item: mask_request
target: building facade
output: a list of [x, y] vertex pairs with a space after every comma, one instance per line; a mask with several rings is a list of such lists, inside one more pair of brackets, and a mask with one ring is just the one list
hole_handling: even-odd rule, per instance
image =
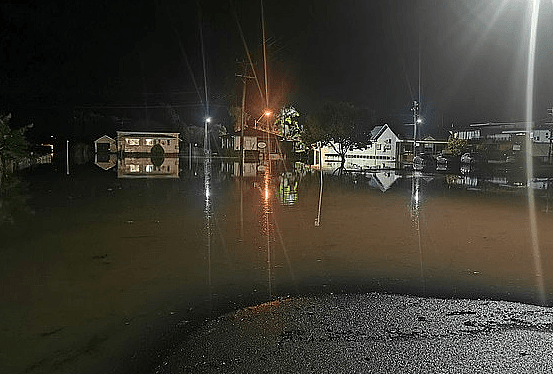
[[[370, 134], [370, 144], [364, 148], [353, 148], [346, 153], [344, 168], [352, 170], [373, 169], [398, 169], [403, 168], [411, 163], [413, 158], [413, 140], [403, 138], [387, 124], [374, 127]], [[323, 169], [334, 169], [340, 166], [341, 162], [341, 158], [332, 144], [328, 144], [314, 150], [314, 165], [318, 165], [321, 161]], [[434, 155], [436, 155], [447, 147], [447, 141], [439, 140], [429, 137], [421, 140], [417, 140], [417, 152], [424, 152]]]
[[117, 147], [119, 152], [128, 153], [151, 153], [153, 149], [163, 150], [164, 154], [179, 154], [179, 133], [149, 132], [129, 132], [117, 131]]

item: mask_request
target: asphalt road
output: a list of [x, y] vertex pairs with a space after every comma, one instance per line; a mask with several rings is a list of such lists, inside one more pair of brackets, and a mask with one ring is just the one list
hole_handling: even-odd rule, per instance
[[331, 295], [320, 298], [289, 298], [239, 310], [208, 322], [178, 345], [154, 373], [553, 373], [553, 310], [545, 307], [502, 301], [476, 300], [445, 300], [395, 295], [368, 294], [364, 295]]

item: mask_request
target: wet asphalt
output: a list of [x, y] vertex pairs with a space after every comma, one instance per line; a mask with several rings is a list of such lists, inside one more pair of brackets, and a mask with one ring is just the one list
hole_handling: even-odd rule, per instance
[[322, 297], [288, 298], [242, 309], [209, 321], [173, 349], [172, 353], [156, 368], [155, 373], [553, 373], [553, 308], [502, 301], [480, 300], [448, 300], [372, 293], [361, 295], [330, 295]]

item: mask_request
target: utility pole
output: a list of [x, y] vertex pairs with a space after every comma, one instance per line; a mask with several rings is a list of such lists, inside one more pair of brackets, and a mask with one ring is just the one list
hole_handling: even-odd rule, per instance
[[[551, 165], [551, 157], [553, 154], [553, 127], [551, 122], [549, 125], [549, 151], [547, 157], [547, 162], [548, 160]], [[547, 114], [548, 114], [553, 117], [553, 108], [549, 108], [551, 109], [547, 109]]]
[[413, 121], [414, 126], [413, 141], [413, 157], [417, 156], [416, 155], [416, 143], [417, 129], [417, 125], [419, 122], [419, 104], [416, 100], [413, 102], [413, 106], [411, 109], [413, 112]]
[[236, 77], [241, 78], [243, 85], [241, 106], [240, 125], [240, 176], [243, 177], [244, 161], [244, 132], [246, 124], [245, 107], [246, 90], [247, 84], [247, 79], [255, 79], [255, 77], [247, 75], [247, 63], [243, 61], [239, 62], [242, 66], [242, 74], [236, 74]]

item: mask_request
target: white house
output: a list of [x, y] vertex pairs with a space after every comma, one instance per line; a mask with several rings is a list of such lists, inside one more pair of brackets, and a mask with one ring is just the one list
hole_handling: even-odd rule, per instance
[[118, 150], [127, 153], [150, 153], [153, 147], [155, 146], [162, 149], [165, 154], [179, 154], [179, 133], [151, 132], [117, 131], [117, 144]]
[[[401, 139], [386, 123], [385, 125], [377, 126], [371, 131], [370, 136], [371, 144], [364, 148], [360, 149], [354, 148], [346, 153], [346, 158], [344, 167], [347, 169], [391, 169], [396, 168], [400, 160], [404, 147], [405, 141]], [[331, 145], [325, 145], [319, 149], [315, 149], [314, 156], [314, 164], [318, 166], [321, 161], [323, 169], [334, 169], [340, 166], [341, 158]]]

